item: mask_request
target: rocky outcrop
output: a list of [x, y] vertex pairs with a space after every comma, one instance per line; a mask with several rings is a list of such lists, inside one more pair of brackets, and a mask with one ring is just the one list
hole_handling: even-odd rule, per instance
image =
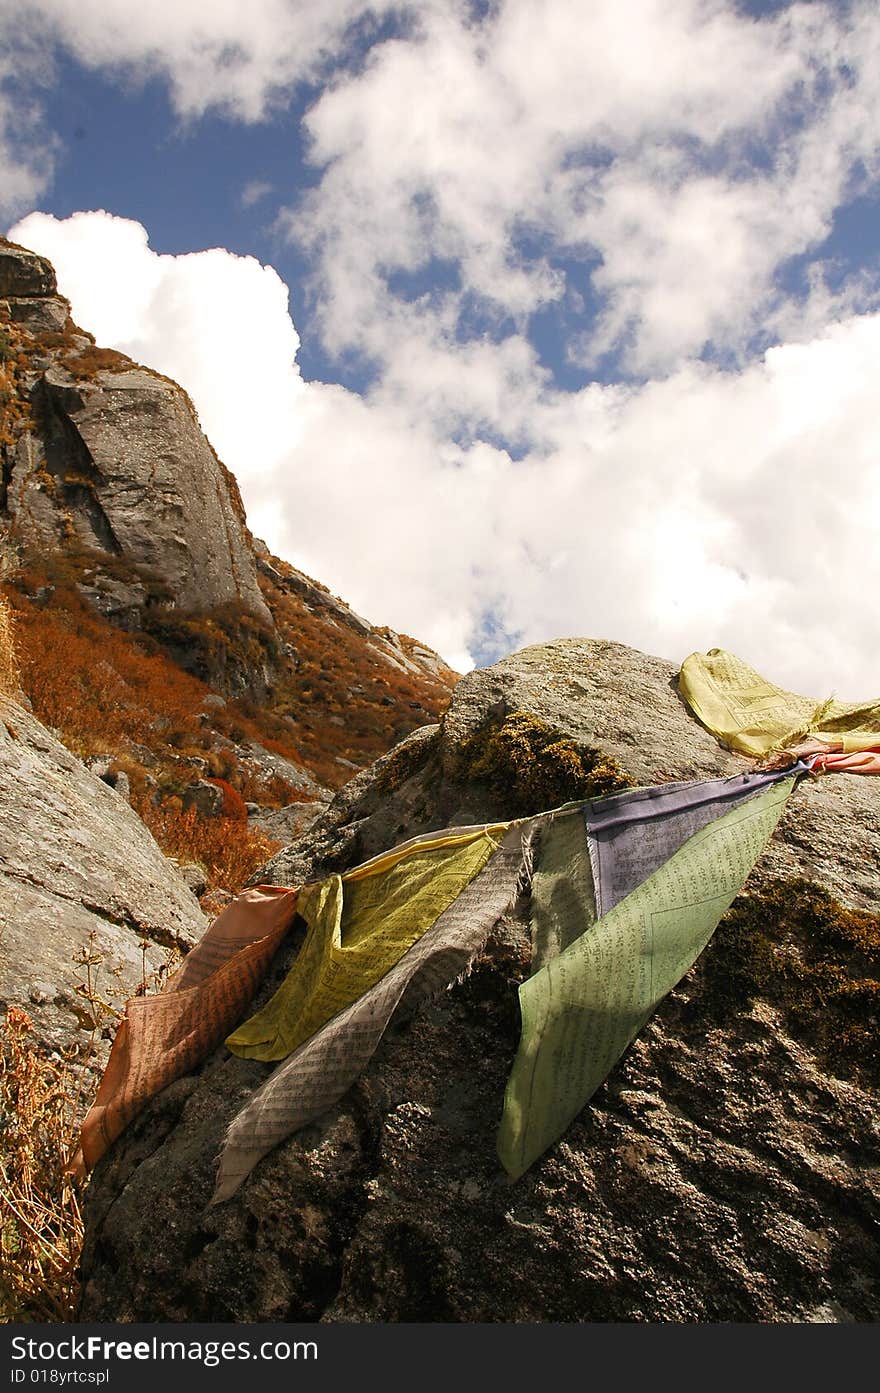
[[[106, 1060], [114, 1014], [149, 979], [190, 948], [204, 932], [205, 922], [196, 898], [120, 793], [90, 772], [21, 706], [0, 696], [0, 1004], [22, 1006], [34, 1020], [34, 1037], [53, 1049], [89, 1052], [94, 1070]], [[94, 990], [89, 1001], [88, 977]]]
[[[423, 681], [447, 683], [456, 676], [437, 653], [411, 639], [401, 636], [387, 626], [374, 627], [337, 596], [289, 563], [271, 555], [262, 539], [252, 539], [258, 570], [274, 591], [297, 598], [306, 612], [334, 628], [342, 627], [351, 631], [364, 641], [368, 661], [373, 665], [389, 667], [408, 677]], [[353, 701], [365, 691], [361, 685], [349, 694]], [[297, 660], [296, 650], [291, 648], [288, 657], [295, 665]]]
[[264, 833], [279, 842], [290, 843], [299, 837], [307, 827], [317, 819], [324, 810], [327, 802], [332, 801], [329, 792], [324, 799], [290, 804], [278, 809], [262, 810], [254, 806], [253, 811], [249, 810], [249, 826]]
[[[23, 603], [39, 608], [76, 610], [81, 601], [149, 648], [156, 642], [173, 663], [231, 700], [254, 702], [267, 717], [264, 733], [312, 771], [314, 787], [338, 784], [422, 721], [437, 719], [457, 675], [432, 651], [387, 629], [375, 628], [324, 587], [277, 557], [249, 533], [237, 484], [201, 432], [192, 404], [179, 385], [104, 347], [73, 323], [48, 261], [0, 239], [0, 543]], [[299, 791], [300, 784], [286, 773], [278, 775]]]
[[[514, 917], [501, 922], [469, 978], [388, 1032], [369, 1069], [335, 1108], [261, 1161], [233, 1201], [208, 1209], [223, 1129], [272, 1067], [217, 1052], [200, 1071], [165, 1090], [101, 1161], [87, 1193], [82, 1320], [562, 1321], [843, 1321], [878, 1319], [876, 1235], [880, 1211], [880, 1143], [868, 1031], [837, 1029], [827, 984], [858, 994], [869, 1021], [880, 968], [880, 780], [838, 776], [801, 784], [766, 855], [695, 968], [667, 1000], [563, 1138], [513, 1186], [498, 1167], [494, 1146], [505, 1082], [518, 1040], [517, 984], [529, 971], [528, 929]], [[428, 827], [514, 814], [573, 794], [571, 769], [623, 770], [637, 782], [721, 775], [747, 766], [694, 721], [678, 697], [672, 665], [613, 644], [575, 640], [531, 648], [460, 682], [443, 724], [417, 732], [347, 786], [294, 845], [278, 855], [263, 875], [282, 883], [329, 873]], [[282, 951], [262, 994], [265, 1000], [292, 959]]]
[[54, 269], [48, 260], [16, 244], [0, 238], [0, 298], [14, 297], [25, 298], [55, 296], [58, 291]]
[[5, 403], [16, 421], [0, 433], [4, 457], [0, 521], [17, 544], [65, 551], [78, 548], [92, 554], [96, 578], [91, 599], [107, 613], [131, 620], [133, 611], [153, 601], [199, 612], [236, 604], [271, 628], [271, 618], [257, 582], [255, 564], [237, 485], [219, 461], [200, 428], [190, 400], [178, 385], [112, 351], [99, 349], [70, 319], [68, 302], [57, 294], [54, 270], [45, 259], [0, 239], [0, 301], [3, 305], [4, 362], [12, 365], [15, 402]]
[[[58, 547], [69, 544], [72, 532], [83, 548], [138, 569], [128, 579], [122, 603], [144, 605], [152, 596], [181, 608], [203, 610], [234, 602], [271, 625], [271, 617], [259, 591], [240, 501], [200, 429], [188, 400], [179, 387], [154, 373], [129, 365], [114, 371], [97, 371], [92, 381], [78, 380], [70, 371], [53, 364], [36, 376], [30, 395], [34, 427], [19, 438], [7, 487], [7, 509], [13, 534], [33, 544]], [[96, 598], [106, 591], [106, 612], [120, 609], [120, 579], [109, 572], [107, 586], [98, 586]]]
[[342, 601], [291, 565], [285, 564], [280, 567], [272, 562], [278, 560], [272, 557], [266, 544], [260, 539], [256, 539], [254, 544], [258, 568], [265, 576], [281, 589], [299, 595], [310, 608], [312, 612], [323, 611], [334, 619], [341, 622], [363, 637], [372, 634], [371, 625]]

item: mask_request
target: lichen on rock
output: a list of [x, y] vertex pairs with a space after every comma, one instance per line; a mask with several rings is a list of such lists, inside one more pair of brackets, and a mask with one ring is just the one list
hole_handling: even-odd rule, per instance
[[818, 884], [802, 878], [787, 880], [774, 878], [747, 896], [741, 896], [718, 926], [711, 950], [696, 973], [705, 1012], [723, 1022], [736, 1013], [749, 1009], [761, 997], [779, 1009], [787, 1030], [810, 1047], [827, 1070], [836, 1077], [875, 1087], [880, 1073], [880, 916], [843, 905]]

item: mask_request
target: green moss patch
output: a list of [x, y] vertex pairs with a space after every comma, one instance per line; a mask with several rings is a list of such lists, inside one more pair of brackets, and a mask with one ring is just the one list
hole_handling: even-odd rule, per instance
[[581, 744], [561, 734], [528, 712], [517, 711], [502, 717], [491, 717], [458, 748], [454, 777], [463, 782], [475, 781], [486, 784], [503, 800], [505, 811], [511, 816], [526, 816], [563, 803], [601, 795], [632, 786], [634, 782], [614, 759], [596, 748]]
[[880, 1073], [880, 916], [847, 908], [816, 883], [801, 879], [769, 881], [756, 895], [740, 896], [722, 920], [699, 967], [698, 1000], [711, 1017], [722, 1022], [761, 996], [783, 1012], [788, 1031], [808, 1044], [832, 1074], [876, 1087]]

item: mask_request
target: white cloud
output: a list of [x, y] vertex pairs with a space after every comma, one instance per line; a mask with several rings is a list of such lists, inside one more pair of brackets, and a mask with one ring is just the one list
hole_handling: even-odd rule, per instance
[[[317, 254], [323, 329], [331, 349], [357, 348], [384, 365], [399, 339], [400, 298], [387, 276], [446, 260], [456, 271], [441, 305], [429, 307], [442, 333], [470, 293], [524, 327], [529, 314], [571, 289], [598, 295], [600, 313], [585, 321], [579, 355], [588, 362], [621, 348], [639, 373], [667, 372], [708, 345], [740, 353], [767, 315], [783, 313], [777, 275], [788, 259], [821, 246], [841, 202], [876, 176], [880, 126], [880, 19], [874, 6], [794, 5], [758, 22], [717, 0], [595, 0], [588, 8], [574, 0], [505, 0], [480, 26], [466, 25], [456, 10], [425, 8], [417, 35], [376, 46], [362, 71], [338, 76], [305, 118], [315, 163], [324, 170], [319, 186], [291, 210], [288, 227]], [[430, 335], [429, 314], [419, 306], [420, 329]]]
[[240, 203], [243, 208], [250, 208], [273, 191], [273, 185], [269, 182], [258, 180], [252, 180], [245, 184], [240, 195]]
[[8, 221], [33, 205], [48, 186], [53, 172], [57, 141], [45, 124], [39, 90], [49, 82], [51, 67], [44, 50], [31, 31], [26, 16], [0, 13], [0, 221]]
[[260, 119], [280, 94], [300, 80], [313, 77], [325, 60], [338, 53], [348, 27], [356, 21], [374, 19], [395, 6], [392, 0], [322, 0], [318, 3], [302, 3], [298, 0], [213, 0], [154, 0], [148, 5], [139, 0], [28, 0], [31, 22], [42, 21], [44, 42], [58, 40], [86, 66], [123, 69], [127, 78], [160, 74], [168, 79], [175, 108], [182, 116], [196, 117], [214, 106], [247, 121]]
[[[364, 399], [337, 386], [303, 382], [293, 362], [297, 340], [281, 283], [272, 271], [221, 250], [170, 258], [150, 252], [143, 227], [105, 214], [82, 214], [62, 222], [37, 214], [12, 229], [14, 237], [53, 258], [80, 320], [106, 341], [179, 378], [191, 393], [214, 444], [240, 479], [252, 526], [279, 552], [328, 584], [368, 617], [418, 635], [463, 666], [489, 613], [511, 645], [571, 634], [603, 635], [674, 660], [720, 643], [740, 652], [768, 675], [808, 694], [862, 698], [876, 693], [876, 604], [880, 575], [876, 538], [880, 512], [880, 457], [877, 450], [876, 403], [880, 389], [880, 315], [851, 315], [806, 341], [778, 346], [737, 372], [691, 363], [659, 380], [626, 387], [593, 385], [573, 394], [554, 391], [537, 377], [524, 348], [512, 371], [527, 400], [532, 448], [518, 461], [484, 439], [466, 447], [451, 439], [447, 384], [419, 404], [415, 388], [396, 393], [385, 383]], [[485, 362], [466, 355], [456, 390], [468, 373], [480, 384], [475, 400], [503, 381], [489, 345]]]
[[[486, 332], [473, 305], [522, 336], [534, 311], [562, 301], [585, 304], [580, 326], [571, 327], [570, 358], [589, 367], [618, 352], [636, 374], [664, 373], [709, 347], [743, 357], [754, 337], [793, 327], [802, 298], [780, 288], [779, 273], [792, 256], [815, 253], [832, 228], [835, 210], [856, 190], [876, 180], [880, 147], [880, 17], [872, 2], [791, 4], [757, 21], [726, 0], [497, 0], [479, 21], [467, 0], [255, 0], [244, 8], [235, 0], [156, 0], [31, 0], [24, 36], [39, 34], [45, 54], [60, 43], [84, 63], [124, 77], [164, 76], [178, 113], [191, 118], [215, 108], [242, 120], [257, 121], [304, 79], [324, 79], [323, 91], [305, 117], [319, 184], [288, 211], [287, 227], [315, 256], [320, 325], [331, 352], [363, 352], [401, 391], [400, 362], [433, 357], [438, 378], [449, 372], [439, 362], [459, 340]], [[395, 289], [393, 273], [429, 270], [440, 262], [450, 268], [443, 292], [426, 304], [412, 304]], [[849, 280], [849, 307], [866, 310], [877, 287], [877, 274]], [[377, 39], [361, 64], [351, 42], [352, 25]], [[20, 198], [40, 185], [32, 169], [19, 168]], [[382, 39], [379, 23], [397, 18], [396, 36]], [[26, 39], [10, 30], [11, 52]]]
[[21, 114], [13, 102], [0, 92], [0, 220], [7, 221], [33, 205], [42, 195], [49, 183], [52, 171], [51, 151], [45, 148], [28, 149], [27, 140], [21, 133]]
[[[241, 120], [258, 120], [303, 77], [327, 79], [305, 119], [317, 180], [281, 221], [313, 258], [316, 323], [330, 352], [364, 354], [374, 373], [364, 396], [300, 378], [285, 288], [273, 270], [220, 249], [177, 257], [155, 255], [141, 226], [105, 213], [26, 218], [12, 234], [50, 256], [85, 328], [184, 383], [217, 450], [240, 479], [252, 526], [278, 551], [330, 585], [371, 618], [417, 634], [463, 665], [488, 624], [508, 646], [568, 633], [601, 634], [674, 659], [718, 643], [737, 649], [772, 677], [807, 693], [862, 697], [874, 692], [880, 489], [875, 406], [880, 386], [877, 266], [837, 272], [822, 249], [837, 212], [858, 192], [874, 190], [880, 169], [880, 16], [871, 2], [791, 4], [757, 21], [726, 0], [497, 0], [478, 21], [465, 0], [329, 0], [319, 5], [270, 0], [137, 4], [130, 0], [33, 0], [29, 14], [87, 65], [166, 76], [177, 112], [191, 118], [213, 107]], [[565, 306], [570, 362], [610, 365], [624, 381], [564, 393], [537, 355], [530, 316]], [[347, 26], [394, 15], [402, 24], [352, 64]], [[790, 258], [800, 257], [806, 293], [782, 277]], [[23, 164], [22, 188], [47, 177]], [[696, 361], [710, 348], [727, 370]]]

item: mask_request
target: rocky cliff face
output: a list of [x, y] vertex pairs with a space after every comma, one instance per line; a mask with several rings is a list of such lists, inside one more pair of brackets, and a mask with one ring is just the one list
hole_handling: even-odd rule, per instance
[[[83, 1320], [562, 1321], [850, 1321], [880, 1316], [875, 1249], [880, 1200], [876, 1037], [880, 967], [880, 780], [839, 776], [801, 784], [771, 845], [698, 964], [664, 1004], [563, 1139], [512, 1187], [495, 1158], [495, 1134], [518, 1034], [517, 985], [529, 971], [527, 926], [513, 917], [502, 921], [468, 979], [389, 1031], [367, 1072], [334, 1109], [261, 1162], [232, 1202], [207, 1210], [223, 1129], [271, 1067], [217, 1052], [199, 1072], [164, 1091], [103, 1159], [88, 1189]], [[429, 827], [518, 814], [585, 793], [592, 781], [623, 771], [639, 783], [727, 774], [749, 763], [725, 751], [684, 709], [671, 665], [613, 644], [573, 640], [530, 649], [461, 681], [443, 723], [417, 732], [342, 789], [322, 816], [262, 874], [283, 884], [324, 875]], [[263, 1000], [291, 962], [289, 949], [279, 955]]]
[[[97, 596], [104, 611], [132, 622], [135, 612], [157, 595], [183, 609], [207, 609], [234, 602], [269, 625], [272, 620], [260, 592], [239, 492], [201, 432], [189, 399], [174, 383], [115, 354], [95, 349], [91, 338], [71, 323], [68, 303], [56, 293], [53, 270], [44, 259], [7, 244], [0, 246], [0, 293], [8, 305], [7, 352], [14, 356], [18, 392], [28, 400], [29, 419], [19, 430], [4, 469], [5, 512], [11, 534], [30, 546], [63, 548], [74, 542], [94, 554]], [[116, 564], [104, 575], [99, 568], [102, 554]], [[120, 580], [120, 562], [131, 574]]]

